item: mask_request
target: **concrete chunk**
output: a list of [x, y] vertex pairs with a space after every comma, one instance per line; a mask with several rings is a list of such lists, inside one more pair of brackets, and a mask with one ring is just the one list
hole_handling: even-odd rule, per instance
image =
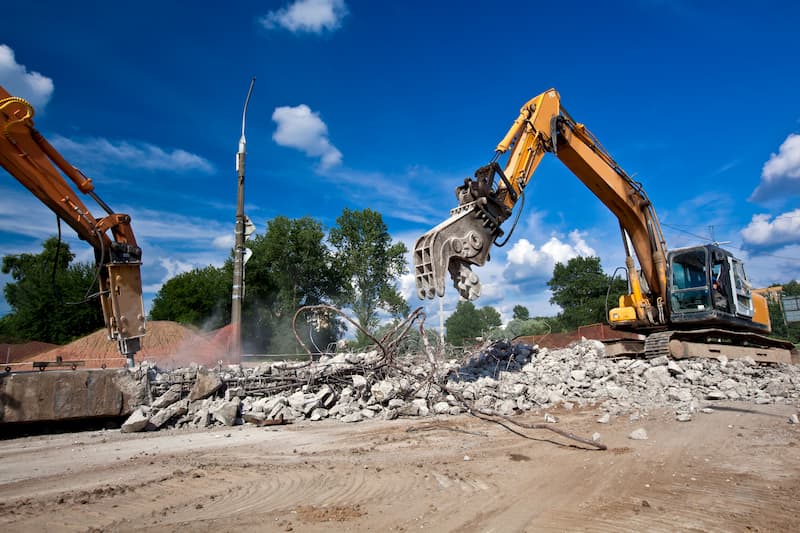
[[220, 403], [209, 409], [210, 415], [216, 420], [227, 426], [233, 426], [238, 415], [240, 404], [239, 398], [237, 397], [230, 401], [222, 400]]
[[638, 428], [629, 434], [628, 438], [634, 440], [648, 440], [648, 434], [644, 428]]
[[136, 409], [122, 425], [121, 430], [122, 433], [129, 433], [143, 431], [146, 427], [149, 421], [149, 415], [150, 409], [146, 406], [141, 406]]
[[185, 415], [188, 411], [188, 401], [184, 400], [184, 401], [177, 402], [165, 408], [160, 410], [150, 417], [147, 429], [151, 431], [161, 427], [174, 417]]
[[152, 407], [156, 409], [161, 409], [167, 407], [181, 399], [181, 390], [182, 388], [180, 384], [174, 384], [151, 404]]
[[223, 384], [222, 380], [218, 374], [209, 372], [208, 370], [200, 368], [197, 372], [195, 383], [188, 396], [189, 401], [193, 401], [205, 398], [216, 392]]

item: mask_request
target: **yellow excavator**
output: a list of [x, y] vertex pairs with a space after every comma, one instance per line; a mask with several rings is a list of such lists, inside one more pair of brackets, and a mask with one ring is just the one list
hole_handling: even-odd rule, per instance
[[[648, 357], [667, 355], [674, 357], [750, 357], [756, 361], [791, 362], [792, 344], [767, 337], [771, 329], [766, 299], [752, 290], [741, 261], [714, 243], [668, 251], [655, 210], [641, 184], [627, 175], [584, 125], [576, 122], [564, 109], [558, 91], [551, 89], [525, 103], [507, 133], [496, 147], [494, 158], [455, 189], [459, 205], [451, 210], [450, 217], [418, 239], [414, 248], [415, 280], [420, 299], [444, 296], [446, 272], [450, 275], [461, 297], [472, 300], [480, 296], [480, 282], [470, 265], [483, 266], [489, 259], [490, 248], [503, 237], [502, 224], [512, 215], [515, 205], [523, 199], [525, 188], [546, 152], [554, 154], [618, 218], [625, 252], [629, 293], [620, 297], [618, 306], [609, 311], [608, 320], [612, 328], [645, 335], [643, 342], [627, 341], [607, 347], [610, 353], [640, 353]], [[498, 162], [506, 155], [504, 167]]]
[[[95, 192], [92, 180], [70, 164], [33, 126], [34, 109], [26, 100], [11, 95], [0, 85], [0, 165], [4, 168], [62, 220], [72, 227], [81, 239], [87, 241], [94, 249], [98, 267], [99, 295], [109, 339], [117, 342], [121, 354], [127, 358], [128, 366], [133, 366], [135, 353], [140, 350], [141, 339], [145, 334], [145, 318], [142, 297], [142, 286], [140, 270], [142, 252], [135, 239], [129, 215], [114, 212]], [[80, 192], [92, 198], [107, 213], [103, 217], [95, 218], [63, 176], [67, 176]]]

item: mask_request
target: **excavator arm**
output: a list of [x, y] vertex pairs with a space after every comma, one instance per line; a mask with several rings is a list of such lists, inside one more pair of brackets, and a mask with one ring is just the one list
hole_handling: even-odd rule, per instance
[[[93, 247], [98, 268], [99, 293], [109, 339], [117, 341], [121, 353], [128, 358], [128, 363], [132, 366], [134, 354], [140, 349], [140, 339], [145, 333], [145, 324], [140, 273], [141, 253], [130, 224], [131, 220], [127, 214], [115, 213], [94, 191], [92, 180], [68, 163], [58, 152], [33, 126], [34, 109], [27, 101], [11, 95], [0, 86], [0, 165], [4, 168], [62, 220], [72, 227], [81, 239], [86, 241]], [[96, 219], [64, 177], [68, 177], [78, 191], [94, 199], [106, 215]]]
[[[417, 240], [414, 250], [415, 275], [419, 298], [443, 297], [446, 272], [450, 274], [462, 298], [473, 299], [480, 295], [480, 284], [470, 265], [482, 266], [489, 258], [490, 249], [503, 236], [502, 223], [511, 216], [515, 206], [524, 196], [524, 190], [545, 153], [551, 152], [571, 170], [612, 212], [619, 220], [625, 251], [631, 294], [624, 297], [618, 312], [618, 322], [638, 327], [664, 324], [667, 319], [663, 303], [666, 296], [666, 248], [659, 222], [652, 205], [640, 184], [627, 175], [584, 126], [575, 122], [562, 107], [558, 92], [552, 88], [527, 102], [495, 150], [494, 158], [455, 190], [459, 205], [451, 211], [450, 217]], [[631, 246], [638, 260], [645, 285], [641, 283], [631, 252]], [[503, 166], [498, 162], [505, 154], [507, 163]]]

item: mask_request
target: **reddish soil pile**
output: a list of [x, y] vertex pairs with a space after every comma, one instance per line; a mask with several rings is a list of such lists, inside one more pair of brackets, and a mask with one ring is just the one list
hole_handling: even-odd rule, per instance
[[58, 345], [44, 342], [34, 341], [18, 344], [0, 343], [0, 360], [3, 364], [20, 362], [38, 354], [51, 350], [59, 346]]
[[[205, 332], [170, 321], [152, 321], [147, 323], [147, 334], [142, 339], [142, 349], [136, 354], [135, 361], [153, 361], [161, 368], [174, 368], [195, 363], [207, 366], [216, 366], [221, 360], [224, 364], [229, 361], [228, 352], [229, 326], [210, 332]], [[110, 367], [124, 367], [127, 361], [120, 355], [115, 342], [109, 340], [104, 329], [64, 345], [26, 358], [24, 362], [43, 361], [55, 361], [58, 356], [65, 362], [74, 361], [85, 361], [85, 367], [94, 368], [103, 366]]]

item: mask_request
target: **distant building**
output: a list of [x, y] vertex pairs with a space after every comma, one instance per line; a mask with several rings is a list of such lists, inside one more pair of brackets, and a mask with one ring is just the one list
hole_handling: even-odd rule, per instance
[[776, 303], [780, 302], [780, 300], [783, 290], [783, 286], [777, 285], [779, 286], [772, 286], [764, 288], [752, 289], [752, 292], [764, 296], [768, 300]]

